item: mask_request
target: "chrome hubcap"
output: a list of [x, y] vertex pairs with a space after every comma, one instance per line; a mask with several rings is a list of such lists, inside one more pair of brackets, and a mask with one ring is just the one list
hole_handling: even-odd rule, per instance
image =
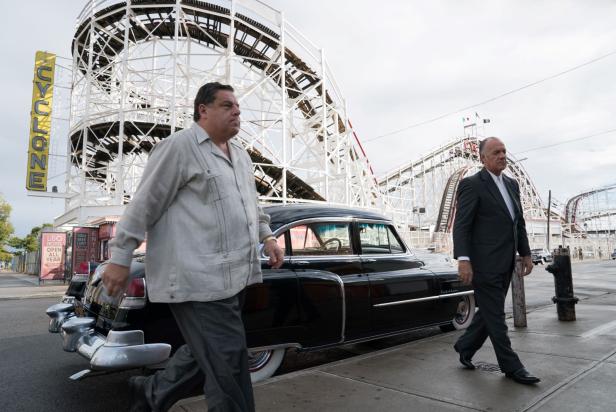
[[456, 315], [455, 318], [455, 322], [459, 324], [463, 324], [468, 318], [470, 311], [470, 305], [469, 298], [465, 296], [463, 300], [459, 302]]
[[262, 351], [249, 353], [248, 363], [249, 361], [249, 370], [251, 373], [257, 371], [262, 368], [267, 364], [271, 357], [273, 352], [270, 350]]

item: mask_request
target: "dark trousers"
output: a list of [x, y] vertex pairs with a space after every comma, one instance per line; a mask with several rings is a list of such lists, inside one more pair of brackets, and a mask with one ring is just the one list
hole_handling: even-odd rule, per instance
[[474, 294], [478, 309], [471, 324], [457, 341], [455, 346], [458, 351], [467, 353], [471, 356], [480, 349], [484, 342], [489, 337], [494, 348], [501, 372], [513, 372], [523, 367], [516, 353], [512, 350], [505, 318], [505, 300], [511, 279], [511, 272], [501, 273], [475, 272], [473, 278]]
[[184, 302], [169, 305], [186, 343], [175, 352], [165, 369], [148, 378], [145, 384], [147, 398], [154, 411], [166, 411], [178, 400], [191, 394], [199, 385], [203, 385], [209, 412], [253, 412], [255, 408], [249, 370], [244, 326], [241, 317], [241, 310], [245, 291], [231, 298], [210, 302]]

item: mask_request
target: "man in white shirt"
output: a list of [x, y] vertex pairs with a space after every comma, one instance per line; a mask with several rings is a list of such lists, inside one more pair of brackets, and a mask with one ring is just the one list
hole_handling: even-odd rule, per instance
[[164, 369], [149, 377], [133, 377], [129, 382], [133, 399], [131, 411], [167, 410], [175, 400], [205, 380], [204, 390], [210, 412], [254, 412], [254, 401], [248, 366], [245, 332], [241, 312], [245, 291], [250, 284], [261, 282], [262, 276], [257, 249], [262, 242], [271, 267], [279, 268], [283, 261], [283, 254], [269, 228], [269, 218], [258, 205], [252, 163], [249, 155], [235, 138], [240, 129], [240, 108], [232, 87], [218, 83], [208, 83], [200, 88], [194, 102], [194, 122], [191, 127], [175, 133], [157, 144], [151, 154], [139, 187], [117, 227], [117, 233], [111, 244], [112, 257], [103, 274], [103, 281], [110, 295], [121, 293], [127, 284], [133, 250], [148, 236], [146, 259], [148, 297], [150, 301], [168, 303], [186, 343], [177, 350]]
[[454, 345], [454, 349], [459, 353], [460, 362], [468, 369], [474, 369], [471, 359], [489, 336], [493, 345], [500, 369], [508, 377], [519, 383], [532, 384], [541, 381], [525, 369], [518, 356], [512, 349], [505, 320], [504, 304], [514, 266], [516, 251], [523, 258], [523, 276], [529, 275], [533, 267], [517, 182], [502, 173], [507, 165], [506, 148], [502, 141], [494, 136], [479, 142], [480, 159], [485, 166], [480, 172], [461, 181], [457, 191], [456, 212], [453, 231], [454, 256], [458, 261], [458, 275], [463, 283], [473, 285], [475, 298], [479, 308], [470, 326]]

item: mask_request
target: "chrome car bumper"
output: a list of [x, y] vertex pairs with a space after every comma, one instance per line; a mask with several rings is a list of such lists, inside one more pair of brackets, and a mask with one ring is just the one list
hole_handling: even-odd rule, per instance
[[61, 303], [49, 307], [46, 312], [50, 319], [49, 332], [61, 334], [63, 341], [63, 349], [68, 352], [76, 352], [90, 361], [91, 369], [101, 371], [127, 369], [159, 364], [167, 360], [170, 354], [171, 346], [163, 343], [145, 344], [143, 331], [139, 330], [121, 331], [110, 331], [106, 337], [94, 330], [95, 319], [90, 317], [78, 317], [74, 312], [74, 305], [67, 303]]

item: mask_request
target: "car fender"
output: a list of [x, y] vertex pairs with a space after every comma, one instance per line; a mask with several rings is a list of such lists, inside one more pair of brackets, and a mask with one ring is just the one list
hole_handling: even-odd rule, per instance
[[264, 269], [263, 274], [263, 283], [251, 285], [248, 289], [243, 312], [243, 316], [249, 347], [268, 347], [281, 344], [296, 347], [306, 347], [327, 345], [344, 341], [345, 313], [344, 285], [339, 275], [330, 272], [319, 270], [276, 270]]

